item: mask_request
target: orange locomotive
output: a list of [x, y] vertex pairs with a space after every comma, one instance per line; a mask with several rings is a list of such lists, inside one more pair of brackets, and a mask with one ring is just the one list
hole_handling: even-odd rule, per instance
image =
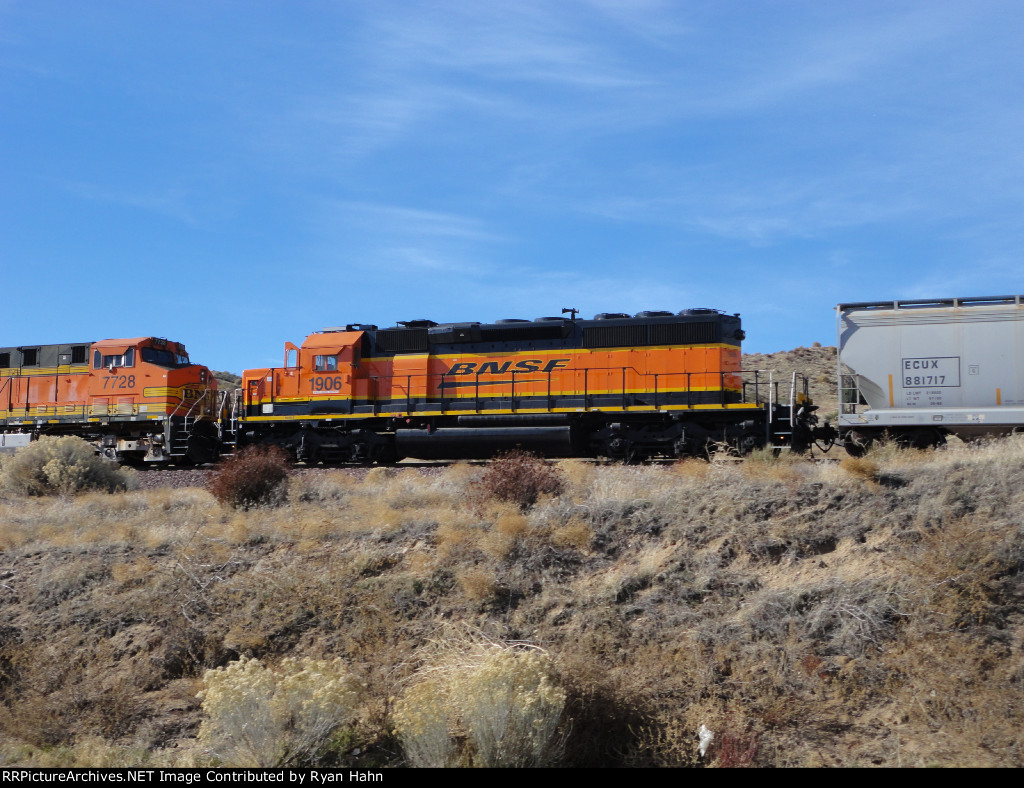
[[485, 323], [438, 324], [427, 320], [409, 321], [387, 330], [359, 323], [312, 334], [299, 347], [287, 342], [283, 367], [245, 371], [237, 426], [238, 444], [271, 443], [287, 448], [300, 461], [388, 462], [405, 457], [425, 459], [491, 457], [498, 451], [519, 447], [549, 456], [602, 456], [624, 460], [705, 455], [712, 445], [726, 444], [741, 452], [772, 442], [791, 441], [795, 449], [813, 440], [816, 419], [808, 402], [798, 420], [790, 413], [783, 426], [775, 405], [744, 402], [740, 371], [742, 331], [739, 317], [706, 308], [677, 313], [600, 314], [593, 320], [559, 317]]
[[183, 345], [163, 339], [148, 337], [84, 343], [0, 348], [0, 447], [11, 448], [23, 445], [39, 435], [78, 435], [90, 441], [103, 455], [121, 462], [213, 461], [218, 456], [219, 432], [216, 382], [208, 368], [191, 364]]

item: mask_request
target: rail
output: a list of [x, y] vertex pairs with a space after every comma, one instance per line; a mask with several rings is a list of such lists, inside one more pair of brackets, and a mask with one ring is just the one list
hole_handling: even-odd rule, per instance
[[[233, 388], [235, 389], [225, 390], [222, 394], [218, 408], [220, 416], [218, 423], [218, 428], [221, 429], [226, 417], [229, 426], [229, 431], [233, 433], [236, 431], [239, 414], [239, 404], [243, 390], [240, 388]], [[225, 415], [226, 409], [230, 411]]]

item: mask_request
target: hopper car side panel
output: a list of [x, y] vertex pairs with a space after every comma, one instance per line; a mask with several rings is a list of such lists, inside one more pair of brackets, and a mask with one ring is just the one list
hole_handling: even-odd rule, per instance
[[841, 304], [837, 307], [841, 382], [839, 429], [849, 450], [858, 453], [885, 434], [917, 447], [941, 444], [949, 434], [966, 439], [1009, 433], [1024, 426], [1024, 307], [1021, 296]]

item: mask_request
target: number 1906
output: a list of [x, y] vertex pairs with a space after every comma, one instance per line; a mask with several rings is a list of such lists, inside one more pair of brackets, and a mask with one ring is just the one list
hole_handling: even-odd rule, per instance
[[321, 376], [311, 378], [312, 391], [335, 391], [340, 390], [343, 382], [341, 377]]

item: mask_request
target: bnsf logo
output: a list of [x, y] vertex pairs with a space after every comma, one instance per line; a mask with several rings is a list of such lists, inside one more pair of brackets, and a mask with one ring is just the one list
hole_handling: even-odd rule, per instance
[[517, 362], [507, 361], [501, 363], [493, 361], [483, 362], [464, 362], [454, 364], [446, 374], [451, 375], [496, 374], [504, 374], [510, 372], [544, 372], [548, 373], [556, 369], [566, 367], [571, 359], [553, 359], [546, 362], [541, 359], [525, 359]]
[[203, 389], [198, 389], [184, 388], [182, 391], [182, 398], [186, 400], [190, 400], [197, 399], [203, 396]]

